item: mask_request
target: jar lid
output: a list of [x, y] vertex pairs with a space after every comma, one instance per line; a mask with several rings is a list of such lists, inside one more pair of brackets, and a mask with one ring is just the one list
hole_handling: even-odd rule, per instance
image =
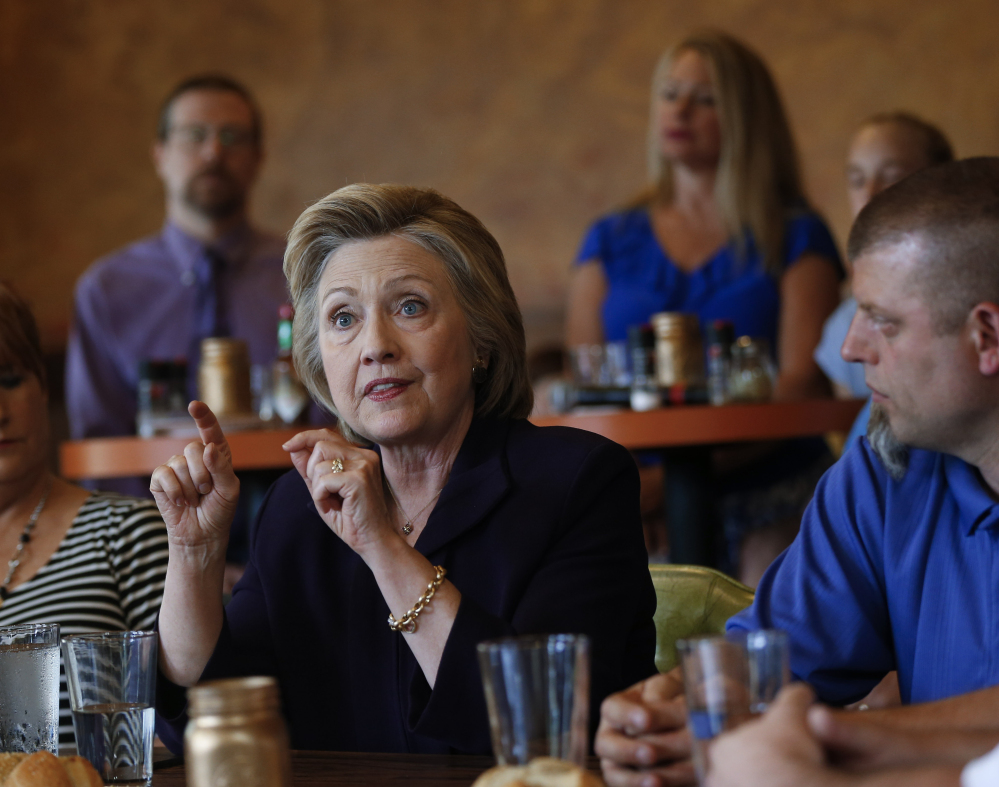
[[651, 322], [658, 336], [673, 334], [681, 334], [699, 332], [699, 322], [697, 314], [676, 312], [663, 312], [652, 315]]
[[209, 681], [188, 689], [189, 715], [193, 717], [212, 715], [236, 714], [276, 710], [279, 705], [279, 694], [276, 680], [272, 677], [260, 676], [226, 679]]
[[214, 337], [202, 339], [201, 350], [202, 359], [216, 358], [235, 359], [248, 359], [248, 349], [245, 341], [228, 337]]
[[732, 346], [733, 352], [747, 358], [752, 357], [765, 356], [769, 356], [769, 343], [766, 338], [760, 337], [740, 336]]

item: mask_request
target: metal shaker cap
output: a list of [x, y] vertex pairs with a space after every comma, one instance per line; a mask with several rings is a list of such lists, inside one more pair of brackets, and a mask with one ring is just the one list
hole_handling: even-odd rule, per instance
[[230, 715], [276, 711], [279, 706], [279, 693], [276, 680], [272, 677], [254, 676], [255, 677], [238, 678], [209, 681], [188, 689], [189, 715], [193, 718], [212, 715]]

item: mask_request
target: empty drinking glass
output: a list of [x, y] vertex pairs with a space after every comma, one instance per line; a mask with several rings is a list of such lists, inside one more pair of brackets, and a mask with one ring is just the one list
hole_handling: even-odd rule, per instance
[[711, 740], [720, 734], [764, 712], [779, 691], [790, 679], [787, 635], [782, 631], [760, 630], [692, 638], [676, 642], [683, 676], [694, 762], [699, 781], [703, 784], [707, 764], [706, 753]]
[[477, 648], [487, 703], [493, 747], [498, 764], [525, 764], [535, 757], [548, 756], [563, 759], [584, 767], [588, 739], [589, 676], [589, 641], [585, 635], [557, 634], [558, 635], [518, 637], [482, 642]]
[[627, 342], [612, 342], [607, 344], [579, 345], [570, 347], [568, 352], [573, 381], [575, 385], [583, 387], [625, 387], [631, 384], [631, 374], [628, 356]]

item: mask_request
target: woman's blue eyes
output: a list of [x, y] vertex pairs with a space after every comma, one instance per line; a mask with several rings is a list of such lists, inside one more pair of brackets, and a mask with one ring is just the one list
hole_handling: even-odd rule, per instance
[[[348, 312], [338, 312], [333, 316], [331, 321], [334, 327], [341, 330], [345, 330], [353, 327], [356, 322], [356, 317]], [[400, 308], [400, 313], [406, 317], [413, 317], [418, 316], [426, 310], [426, 305], [420, 301], [412, 300], [404, 302]]]

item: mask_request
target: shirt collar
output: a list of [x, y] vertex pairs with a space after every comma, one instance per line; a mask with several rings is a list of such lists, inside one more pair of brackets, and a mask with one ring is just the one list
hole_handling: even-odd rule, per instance
[[212, 248], [224, 259], [229, 266], [237, 266], [250, 255], [255, 236], [248, 222], [242, 222], [212, 244]]
[[[162, 235], [174, 261], [182, 274], [194, 271], [195, 265], [204, 256], [208, 246], [185, 232], [175, 223], [168, 219], [163, 228]], [[244, 221], [213, 243], [211, 247], [225, 262], [227, 266], [237, 267], [250, 255], [255, 235], [248, 222]]]
[[995, 524], [997, 520], [995, 516], [997, 503], [989, 493], [976, 467], [953, 455], [944, 454], [943, 458], [946, 480], [959, 510], [963, 528], [967, 535], [971, 535], [988, 519], [994, 519], [988, 526]]

